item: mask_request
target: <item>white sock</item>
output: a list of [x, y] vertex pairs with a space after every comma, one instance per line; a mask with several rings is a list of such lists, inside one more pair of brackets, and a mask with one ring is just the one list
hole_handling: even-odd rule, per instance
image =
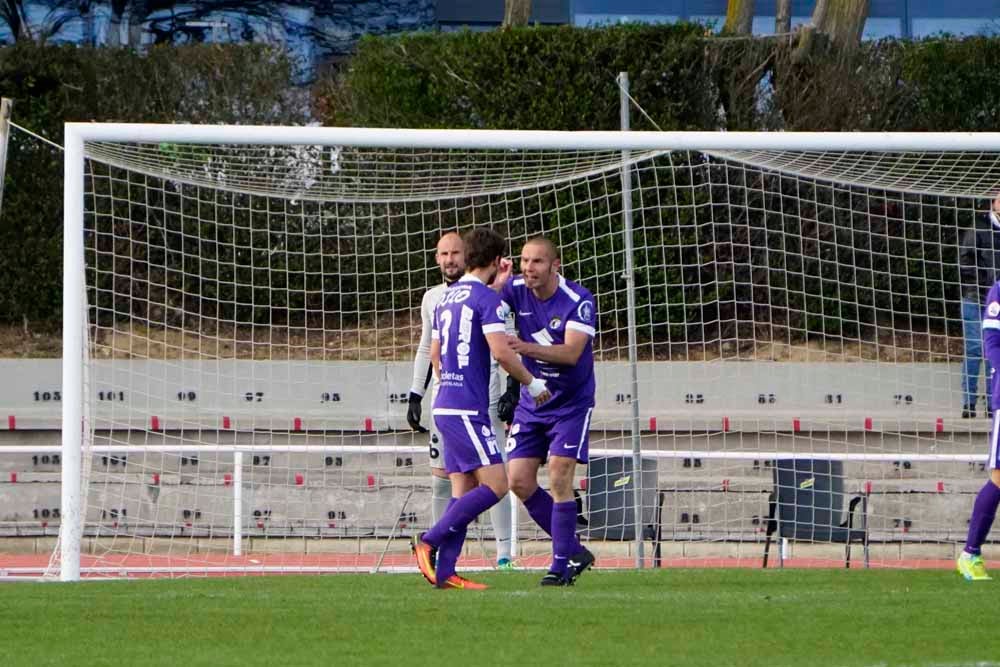
[[431, 490], [431, 526], [437, 523], [446, 510], [450, 501], [452, 493], [450, 480], [432, 475]]
[[511, 534], [512, 530], [511, 519], [511, 504], [507, 495], [505, 495], [490, 510], [490, 515], [496, 539], [497, 551], [497, 560], [504, 559], [511, 559]]

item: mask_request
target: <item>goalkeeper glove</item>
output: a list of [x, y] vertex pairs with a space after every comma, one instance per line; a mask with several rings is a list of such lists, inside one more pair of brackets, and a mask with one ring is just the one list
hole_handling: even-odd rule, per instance
[[499, 420], [509, 425], [513, 422], [515, 409], [519, 400], [520, 392], [520, 385], [514, 377], [508, 376], [506, 390], [500, 397], [497, 404], [497, 415]]
[[410, 392], [408, 402], [407, 421], [411, 428], [415, 431], [423, 433], [429, 430], [420, 425], [422, 409], [422, 396], [414, 392]]

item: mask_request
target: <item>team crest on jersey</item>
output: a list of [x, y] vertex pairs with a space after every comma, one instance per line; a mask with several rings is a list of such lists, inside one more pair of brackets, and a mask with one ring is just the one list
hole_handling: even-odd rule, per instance
[[588, 301], [584, 301], [578, 306], [577, 314], [582, 322], [591, 322], [594, 314], [594, 308], [592, 303]]
[[548, 327], [554, 330], [558, 328], [562, 324], [562, 320], [558, 316], [554, 316], [550, 321]]
[[506, 319], [510, 311], [508, 306], [502, 302], [496, 309], [496, 313], [499, 319], [504, 320]]
[[1000, 315], [1000, 303], [995, 301], [988, 304], [987, 312], [990, 317], [995, 317]]

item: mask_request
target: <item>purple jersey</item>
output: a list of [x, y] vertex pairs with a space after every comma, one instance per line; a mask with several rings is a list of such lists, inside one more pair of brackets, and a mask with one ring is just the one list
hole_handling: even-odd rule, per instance
[[991, 375], [988, 379], [991, 384], [992, 396], [990, 408], [995, 412], [1000, 409], [1000, 375], [997, 371], [1000, 366], [1000, 282], [996, 282], [990, 289], [986, 299], [986, 303], [982, 317], [982, 332], [984, 347], [984, 354], [992, 366]]
[[432, 338], [440, 341], [440, 381], [433, 411], [434, 415], [488, 415], [491, 366], [492, 357], [485, 335], [493, 333], [504, 333], [504, 322], [507, 310], [496, 293], [473, 276], [467, 274], [446, 289], [435, 310]]
[[522, 388], [520, 406], [541, 417], [559, 417], [587, 410], [595, 406], [595, 384], [592, 339], [595, 334], [596, 313], [594, 297], [589, 291], [574, 282], [559, 276], [559, 284], [555, 293], [546, 300], [540, 300], [525, 285], [522, 276], [507, 281], [501, 292], [502, 301], [513, 311], [519, 337], [524, 341], [545, 345], [564, 344], [566, 331], [571, 329], [587, 334], [590, 338], [576, 364], [571, 366], [551, 364], [523, 356], [522, 361], [528, 370], [536, 377], [544, 379], [553, 398], [537, 407], [525, 388]]

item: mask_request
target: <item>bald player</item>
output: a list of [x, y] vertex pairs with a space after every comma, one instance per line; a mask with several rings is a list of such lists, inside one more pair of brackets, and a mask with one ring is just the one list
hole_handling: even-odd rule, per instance
[[[431, 372], [430, 353], [434, 312], [447, 287], [455, 283], [465, 274], [466, 266], [463, 240], [457, 232], [447, 232], [437, 242], [435, 259], [443, 275], [443, 282], [431, 288], [424, 294], [421, 305], [422, 331], [415, 358], [412, 384], [410, 389], [407, 421], [412, 429], [419, 432], [428, 432], [421, 424], [423, 394], [431, 382], [431, 405], [437, 394], [440, 384]], [[445, 470], [443, 444], [434, 420], [430, 420], [429, 460], [431, 472], [431, 524], [437, 523], [447, 508], [452, 496], [450, 479]], [[490, 516], [496, 541], [498, 569], [513, 569], [511, 546], [511, 506], [506, 496], [490, 509]], [[503, 433], [503, 425], [497, 418], [497, 403], [502, 392], [498, 366], [494, 360], [490, 369], [489, 394], [489, 416], [498, 433]], [[504, 462], [507, 456], [501, 451]]]

